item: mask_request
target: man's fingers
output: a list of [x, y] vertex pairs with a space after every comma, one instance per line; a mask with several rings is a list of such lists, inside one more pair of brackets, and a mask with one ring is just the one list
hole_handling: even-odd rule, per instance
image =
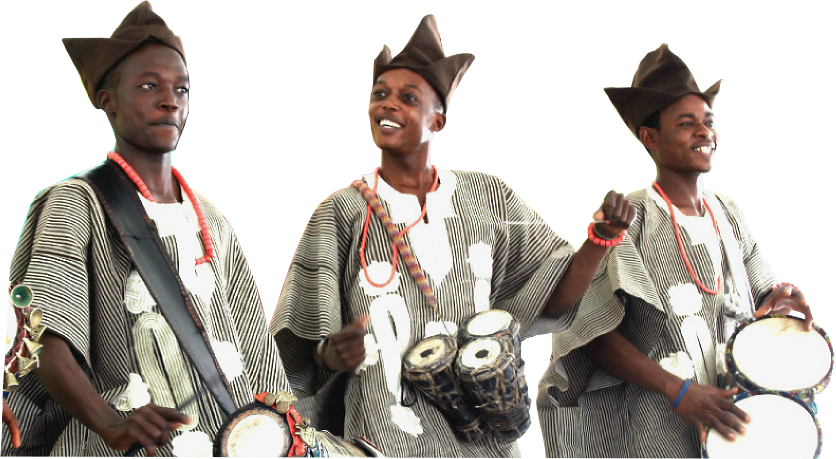
[[18, 422], [16, 417], [9, 407], [5, 399], [4, 398], [3, 403], [2, 421], [8, 426], [11, 438], [12, 447], [17, 448], [21, 446], [21, 436]]
[[369, 323], [370, 319], [369, 314], [365, 314], [361, 317], [351, 325], [361, 329], [363, 329]]
[[632, 222], [635, 216], [635, 207], [621, 194], [611, 190], [606, 196], [601, 208], [593, 215], [593, 219], [597, 221], [606, 221], [611, 225], [623, 228], [628, 227]]
[[[160, 424], [163, 429], [167, 426], [170, 428], [171, 423], [176, 423], [182, 425], [191, 423], [191, 419], [185, 414], [181, 412], [171, 408], [156, 406], [158, 410], [157, 413], [163, 420], [164, 424]], [[181, 427], [179, 425], [173, 428]]]
[[8, 425], [9, 426], [9, 430], [11, 437], [11, 443], [14, 448], [19, 448], [22, 442], [20, 430], [17, 421], [13, 423]]
[[735, 431], [729, 426], [724, 423], [719, 417], [714, 415], [710, 413], [706, 413], [706, 424], [715, 430], [721, 435], [729, 440], [733, 440], [735, 437]]

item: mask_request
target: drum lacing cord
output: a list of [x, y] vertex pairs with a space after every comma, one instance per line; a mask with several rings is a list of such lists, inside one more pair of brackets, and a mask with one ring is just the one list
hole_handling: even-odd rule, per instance
[[[418, 397], [416, 393], [416, 390], [411, 381], [408, 380], [405, 376], [401, 376], [400, 404], [405, 407], [412, 407], [417, 403]], [[409, 391], [412, 395], [412, 401], [408, 404], [405, 396]]]

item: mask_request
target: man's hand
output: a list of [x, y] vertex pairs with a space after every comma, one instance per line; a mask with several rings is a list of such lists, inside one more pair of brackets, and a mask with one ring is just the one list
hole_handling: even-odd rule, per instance
[[16, 417], [9, 407], [5, 399], [3, 401], [2, 422], [8, 426], [11, 438], [11, 443], [14, 448], [18, 448], [21, 444], [21, 436], [19, 426]]
[[749, 423], [751, 418], [728, 399], [737, 393], [737, 388], [729, 390], [722, 390], [714, 387], [692, 383], [686, 392], [679, 405], [675, 410], [682, 420], [695, 427], [700, 436], [700, 441], [704, 442], [707, 434], [704, 426], [709, 426], [729, 440], [734, 440], [736, 432], [742, 434], [745, 430], [744, 423]]
[[597, 221], [604, 221], [604, 223], [597, 223], [594, 230], [600, 235], [609, 238], [615, 238], [623, 231], [628, 228], [634, 219], [636, 214], [636, 210], [632, 203], [627, 200], [624, 195], [611, 190], [607, 194], [601, 206], [593, 215], [593, 219]]
[[365, 315], [357, 321], [344, 327], [338, 332], [330, 336], [327, 342], [322, 348], [321, 355], [317, 356], [322, 365], [327, 369], [332, 371], [347, 372], [352, 372], [364, 361], [366, 354], [364, 343], [364, 338], [366, 333], [364, 327], [368, 323], [369, 319], [368, 315]]
[[813, 319], [810, 308], [800, 290], [789, 284], [783, 284], [767, 296], [755, 313], [755, 317], [761, 317], [768, 314], [773, 313], [785, 314], [791, 311], [796, 311], [802, 313], [805, 318], [805, 324], [808, 331], [812, 329], [812, 325]]
[[151, 403], [138, 409], [127, 418], [109, 428], [102, 436], [107, 445], [116, 450], [123, 451], [136, 444], [141, 444], [145, 448], [147, 456], [154, 456], [156, 452], [156, 447], [166, 445], [170, 440], [170, 432], [184, 424], [191, 423], [189, 417], [173, 409], [159, 406]]

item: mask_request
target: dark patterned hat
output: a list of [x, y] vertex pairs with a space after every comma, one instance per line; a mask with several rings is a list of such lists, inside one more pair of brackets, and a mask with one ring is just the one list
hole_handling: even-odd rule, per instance
[[663, 44], [657, 49], [647, 54], [640, 63], [630, 87], [624, 88], [605, 88], [606, 93], [633, 135], [638, 138], [639, 128], [649, 117], [687, 94], [696, 94], [705, 99], [708, 105], [712, 106], [714, 98], [719, 91], [722, 80], [719, 80], [705, 91], [700, 91], [691, 72], [683, 61], [670, 51], [667, 44]]
[[440, 37], [434, 15], [427, 15], [423, 19], [409, 41], [401, 52], [392, 59], [390, 50], [386, 45], [374, 61], [373, 84], [382, 73], [397, 68], [404, 68], [414, 71], [423, 77], [437, 92], [446, 112], [452, 95], [460, 80], [475, 58], [472, 54], [458, 54], [453, 56], [445, 57]]
[[126, 56], [147, 42], [152, 41], [161, 43], [174, 49], [179, 53], [185, 62], [185, 56], [181, 40], [168, 27], [162, 18], [153, 12], [149, 1], [144, 1], [128, 14], [110, 38], [66, 38], [62, 40], [65, 47], [80, 75], [90, 100], [96, 108], [99, 108], [96, 101], [96, 94], [106, 73], [117, 64]]

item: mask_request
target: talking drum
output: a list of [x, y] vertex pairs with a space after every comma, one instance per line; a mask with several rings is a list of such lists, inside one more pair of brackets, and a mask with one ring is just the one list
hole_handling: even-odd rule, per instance
[[291, 408], [284, 414], [271, 407], [257, 401], [249, 404], [235, 411], [221, 427], [215, 439], [213, 454], [218, 457], [384, 457], [376, 447], [361, 437], [355, 437], [352, 443], [327, 431], [318, 431], [309, 427], [298, 412]]
[[818, 420], [810, 407], [796, 395], [778, 391], [759, 390], [738, 395], [733, 400], [734, 404], [751, 416], [751, 422], [745, 425], [746, 430], [744, 434], [736, 434], [735, 440], [729, 441], [713, 429], [708, 430], [705, 442], [702, 446], [702, 456], [713, 458], [741, 458], [745, 457], [760, 458], [777, 457], [819, 458], [822, 444], [822, 431]]
[[792, 393], [812, 403], [815, 394], [824, 390], [832, 375], [834, 359], [833, 349], [828, 335], [819, 327], [814, 325], [812, 331], [806, 331], [803, 319], [781, 314], [765, 316], [742, 324], [731, 336], [726, 349], [726, 362], [729, 371], [738, 385], [747, 390], [765, 389]]
[[43, 317], [42, 312], [39, 308], [31, 306], [34, 296], [33, 291], [26, 285], [19, 283], [9, 284], [9, 297], [11, 307], [7, 318], [6, 343], [3, 386], [4, 393], [16, 390], [19, 384], [18, 378], [27, 374], [39, 366], [39, 354], [42, 349], [42, 345], [39, 341], [47, 327], [41, 323]]
[[293, 445], [294, 433], [288, 423], [287, 416], [259, 402], [254, 402], [235, 411], [220, 429], [215, 440], [214, 451], [214, 456], [235, 457], [287, 457]]
[[482, 417], [496, 434], [499, 441], [509, 443], [521, 437], [529, 427], [531, 423], [529, 411], [530, 400], [527, 394], [527, 385], [523, 372], [517, 366], [512, 342], [507, 339], [492, 337], [475, 338], [466, 344], [460, 351], [455, 363], [456, 373], [462, 386], [474, 400]]
[[519, 334], [520, 324], [509, 312], [502, 310], [493, 309], [478, 313], [472, 316], [465, 321], [459, 330], [458, 335], [458, 340], [460, 347], [477, 338], [488, 337], [504, 338], [509, 340], [513, 344], [516, 363], [518, 367], [522, 366], [521, 351], [521, 342]]
[[458, 349], [455, 338], [445, 335], [438, 335], [421, 340], [405, 355], [403, 363], [403, 376], [416, 386], [444, 415], [462, 441], [474, 441], [489, 432], [479, 416], [468, 401], [458, 382], [452, 367]]

